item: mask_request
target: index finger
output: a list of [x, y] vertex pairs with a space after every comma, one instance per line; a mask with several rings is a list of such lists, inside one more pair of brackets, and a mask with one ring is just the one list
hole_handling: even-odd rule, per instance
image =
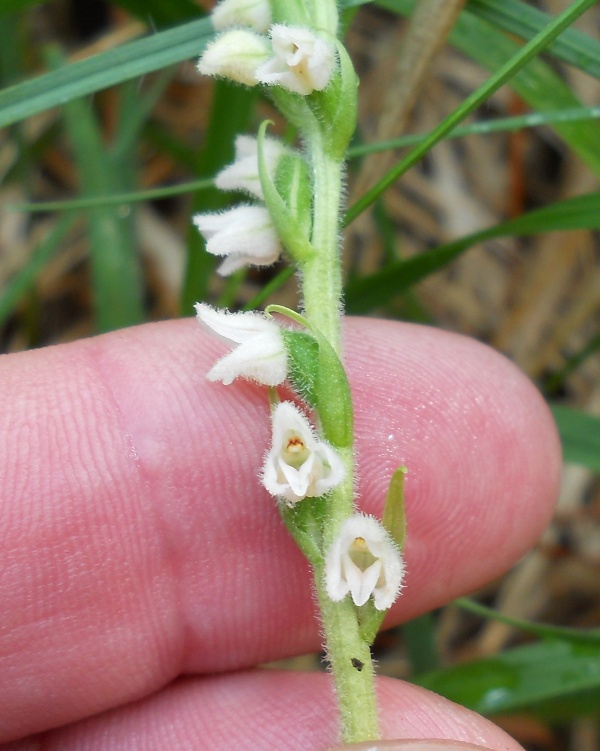
[[[318, 648], [319, 638], [306, 564], [279, 520], [275, 503], [256, 479], [269, 441], [268, 407], [263, 390], [246, 382], [227, 387], [206, 382], [204, 375], [223, 347], [204, 336], [192, 320], [145, 326], [65, 346], [8, 357], [0, 365], [4, 399], [0, 451], [4, 471], [0, 592], [4, 604], [0, 637], [0, 702], [5, 710], [0, 721], [0, 740], [64, 723], [146, 695], [181, 673], [230, 670]], [[408, 585], [389, 622], [408, 618], [476, 587], [500, 573], [528, 547], [549, 516], [558, 478], [558, 443], [551, 418], [537, 393], [515, 368], [498, 355], [470, 340], [426, 328], [371, 321], [350, 321], [346, 332], [349, 373], [356, 403], [359, 505], [367, 512], [380, 513], [389, 476], [400, 463], [408, 466]]]

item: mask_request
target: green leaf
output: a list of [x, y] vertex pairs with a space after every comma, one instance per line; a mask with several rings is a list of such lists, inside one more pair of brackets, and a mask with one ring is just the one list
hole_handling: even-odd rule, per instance
[[[450, 36], [451, 43], [484, 66], [492, 71], [503, 65], [521, 49], [520, 45], [471, 13], [463, 13], [459, 18], [456, 26]], [[551, 67], [540, 59], [535, 59], [525, 68], [517, 73], [510, 82], [510, 86], [532, 107], [542, 112], [580, 106], [581, 103], [570, 87]], [[600, 140], [600, 123], [593, 121], [586, 122], [556, 123], [551, 126], [580, 158], [600, 177], [600, 155], [598, 147]], [[550, 21], [554, 21], [553, 17], [547, 16]]]
[[573, 229], [600, 229], [600, 192], [594, 192], [556, 203], [459, 239], [406, 260], [397, 261], [366, 277], [349, 281], [346, 290], [346, 305], [348, 311], [355, 314], [367, 312], [386, 303], [426, 277], [440, 270], [468, 249], [485, 240], [499, 237], [536, 234], [546, 232]]
[[562, 443], [564, 460], [568, 462], [582, 465], [600, 473], [600, 418], [575, 409], [558, 405], [552, 405], [551, 409], [557, 424]]
[[404, 500], [404, 478], [408, 471], [406, 467], [402, 466], [393, 473], [387, 493], [382, 520], [382, 524], [397, 545], [402, 549], [406, 534], [406, 520]]
[[288, 377], [294, 389], [306, 403], [313, 407], [317, 406], [317, 397], [316, 386], [319, 363], [319, 346], [316, 340], [312, 335], [302, 332], [282, 328], [282, 333], [288, 358]]
[[7, 319], [21, 300], [30, 290], [34, 286], [37, 276], [46, 264], [58, 249], [74, 223], [75, 219], [74, 215], [65, 215], [55, 224], [46, 237], [35, 249], [26, 265], [21, 268], [4, 286], [0, 294], [0, 326], [4, 325]]
[[197, 56], [201, 53], [214, 34], [210, 21], [206, 19], [201, 19], [154, 35], [93, 56], [82, 61], [72, 63], [59, 69], [0, 91], [0, 127], [7, 125], [79, 97]]
[[[372, 188], [347, 211], [344, 224], [348, 224], [376, 201], [383, 192], [415, 164], [437, 143], [454, 129], [463, 119], [485, 101], [502, 85], [512, 79], [512, 84], [527, 101], [529, 93], [536, 102], [540, 97], [540, 91], [531, 92], [527, 87], [543, 85], [540, 109], [557, 110], [568, 100], [571, 106], [579, 104], [566, 86], [548, 67], [533, 59], [582, 13], [594, 4], [595, 0], [576, 0], [567, 10], [558, 16], [539, 34], [522, 47], [518, 47], [486, 24], [464, 13], [460, 15], [450, 38], [456, 44], [464, 41], [467, 53], [475, 56], [478, 51], [485, 58], [484, 65], [493, 54], [492, 67], [495, 71], [485, 84], [475, 91], [431, 132], [427, 138], [396, 165]], [[597, 149], [598, 137], [594, 140], [592, 130], [579, 130], [580, 144], [574, 130], [566, 130], [577, 127], [573, 123], [560, 126], [561, 134], [577, 153], [587, 158], [590, 168], [600, 170], [600, 156]], [[409, 15], [415, 0], [380, 0], [379, 4]], [[538, 80], [539, 76], [530, 76], [531, 69], [538, 71], [541, 65], [548, 76], [547, 82]], [[460, 25], [465, 17], [470, 18], [471, 26], [466, 30]], [[516, 74], [520, 72], [522, 84], [515, 84]], [[558, 95], [554, 97], [552, 84], [556, 87]], [[473, 49], [468, 49], [467, 41], [472, 43]], [[474, 22], [478, 22], [481, 28], [474, 28]], [[486, 41], [482, 44], [481, 36], [486, 36]], [[512, 45], [511, 52], [506, 45]], [[596, 124], [587, 122], [587, 126]]]
[[258, 137], [258, 150], [259, 172], [265, 203], [280, 240], [295, 261], [301, 261], [311, 256], [315, 251], [303, 229], [306, 224], [305, 217], [298, 217], [280, 194], [268, 170], [263, 154], [263, 146], [266, 130], [271, 121], [264, 121], [259, 128]]
[[[557, 122], [574, 122], [592, 119], [596, 120], [600, 119], [600, 106], [592, 107], [575, 107], [549, 112], [535, 112], [512, 117], [488, 119], [458, 127], [447, 135], [446, 139], [456, 139], [471, 135], [478, 135], [483, 136], [493, 133], [513, 131], [553, 124]], [[429, 133], [417, 133], [404, 135], [390, 140], [359, 144], [350, 147], [347, 155], [349, 159], [354, 159], [365, 155], [382, 151], [397, 149], [420, 144], [428, 137]]]
[[[97, 329], [104, 332], [139, 323], [144, 320], [143, 301], [143, 287], [140, 263], [135, 245], [131, 211], [122, 216], [117, 209], [106, 207], [89, 209], [88, 217], [95, 313]], [[136, 156], [127, 152], [116, 164], [108, 156], [94, 112], [86, 100], [78, 99], [66, 104], [63, 110], [66, 128], [71, 141], [84, 195], [89, 196], [119, 192], [123, 181], [128, 181], [132, 176], [132, 159]], [[49, 50], [47, 55], [53, 65], [58, 64], [62, 56], [57, 50]]]
[[[532, 5], [516, 0], [469, 0], [467, 7], [468, 11], [508, 33], [516, 35], [526, 40], [531, 38], [552, 20], [552, 16], [539, 10]], [[547, 52], [559, 59], [577, 67], [589, 74], [600, 79], [600, 42], [576, 29], [568, 29], [548, 47]]]
[[433, 671], [417, 677], [415, 682], [481, 714], [490, 715], [527, 710], [554, 721], [598, 711], [600, 692], [600, 647], [597, 643], [571, 642], [560, 640], [549, 640], [544, 642], [513, 649], [496, 656], [445, 669]]
[[357, 89], [359, 82], [351, 60], [343, 44], [336, 40], [336, 47], [341, 68], [334, 75], [328, 86], [322, 91], [315, 91], [307, 98], [307, 102], [314, 115], [319, 128], [325, 135], [328, 153], [336, 162], [344, 159], [348, 146], [356, 128], [357, 114]]
[[597, 643], [600, 647], [600, 628], [590, 629], [580, 629], [568, 627], [562, 627], [529, 621], [506, 615], [485, 606], [469, 598], [463, 597], [454, 601], [455, 605], [485, 618], [495, 620], [518, 629], [526, 633], [546, 639], [557, 638], [576, 643]]
[[303, 234], [307, 239], [310, 235], [312, 224], [312, 193], [308, 165], [305, 159], [296, 151], [286, 152], [280, 157], [275, 174], [274, 181], [277, 191], [296, 220]]
[[334, 446], [338, 448], [346, 448], [352, 446], [354, 437], [353, 430], [353, 410], [349, 384], [347, 378], [346, 372], [337, 354], [325, 336], [313, 327], [313, 332], [319, 344], [319, 365], [316, 385], [318, 412], [326, 439]]

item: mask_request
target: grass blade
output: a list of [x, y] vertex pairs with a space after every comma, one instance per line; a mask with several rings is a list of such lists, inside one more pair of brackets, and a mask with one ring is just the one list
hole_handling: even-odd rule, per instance
[[[99, 331], [108, 331], [142, 322], [144, 318], [141, 272], [134, 243], [131, 211], [122, 216], [119, 211], [109, 207], [89, 209], [88, 215], [96, 324]], [[130, 174], [129, 154], [117, 164], [113, 164], [106, 152], [97, 120], [87, 100], [77, 99], [66, 104], [63, 110], [66, 128], [72, 144], [84, 195], [107, 194], [121, 187], [121, 180]], [[47, 55], [54, 65], [61, 57], [55, 50]]]
[[[558, 123], [575, 122], [600, 119], [600, 106], [592, 107], [575, 107], [549, 112], [535, 112], [513, 117], [491, 119], [473, 123], [458, 127], [448, 134], [447, 139], [455, 139], [473, 135], [486, 135], [491, 133], [506, 132]], [[396, 149], [420, 144], [429, 136], [428, 132], [419, 134], [409, 134], [387, 141], [383, 141], [352, 146], [348, 151], [348, 159], [355, 159], [374, 152]]]
[[209, 19], [201, 19], [95, 55], [82, 61], [72, 63], [61, 68], [0, 91], [0, 128], [7, 125], [71, 100], [121, 82], [158, 70], [199, 55], [214, 34]]
[[[515, 0], [469, 0], [468, 7], [469, 12], [505, 31], [527, 40], [543, 29], [552, 17], [529, 4]], [[600, 42], [575, 29], [568, 29], [555, 41], [550, 45], [547, 51], [559, 59], [574, 66], [595, 77], [600, 79]]]
[[72, 215], [65, 215], [59, 219], [47, 236], [36, 248], [27, 264], [17, 272], [0, 293], [0, 326], [3, 326], [21, 300], [33, 287], [38, 274], [58, 249], [73, 225], [76, 218]]
[[600, 644], [577, 642], [555, 639], [509, 650], [499, 655], [428, 673], [417, 678], [415, 682], [481, 714], [490, 715], [527, 710], [555, 721], [579, 716], [597, 710], [600, 693]]
[[[347, 225], [373, 203], [383, 192], [411, 167], [415, 164], [437, 143], [449, 133], [466, 117], [485, 101], [507, 81], [514, 78], [518, 72], [590, 7], [594, 4], [596, 0], [577, 0], [568, 9], [557, 17], [540, 33], [501, 65], [485, 84], [475, 91], [418, 146], [396, 165], [391, 171], [348, 210], [344, 223]], [[588, 143], [585, 144], [583, 150], [597, 166], [600, 174], [600, 157], [597, 153], [597, 139], [593, 150], [588, 149]], [[413, 3], [406, 3], [401, 0], [386, 0], [379, 5], [406, 8]], [[540, 109], [558, 109], [563, 103], [556, 104], [553, 100], [550, 106], [541, 105]], [[578, 102], [571, 99], [570, 104], [578, 105]], [[459, 25], [461, 20], [467, 14], [460, 14]], [[455, 39], [455, 31], [450, 38]], [[494, 36], [495, 42], [498, 36], [497, 32]], [[577, 146], [575, 142], [572, 146], [577, 150]]]
[[368, 276], [350, 281], [347, 285], [345, 298], [348, 312], [356, 314], [368, 312], [374, 308], [380, 307], [429, 275], [440, 270], [468, 249], [485, 240], [514, 235], [529, 235], [553, 231], [576, 229], [600, 229], [600, 192], [594, 192], [556, 203], [472, 234], [409, 259], [397, 261]]
[[585, 466], [600, 473], [600, 418], [575, 409], [559, 405], [553, 405], [551, 409], [557, 425], [561, 439], [565, 461]]

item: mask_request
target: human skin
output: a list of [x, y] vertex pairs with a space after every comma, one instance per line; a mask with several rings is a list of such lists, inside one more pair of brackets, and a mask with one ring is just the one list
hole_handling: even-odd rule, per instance
[[[319, 649], [320, 640], [308, 567], [280, 521], [275, 503], [256, 478], [271, 436], [264, 388], [242, 381], [227, 387], [206, 381], [205, 373], [227, 348], [204, 333], [193, 320], [142, 326], [70, 344], [0, 358], [0, 468], [2, 545], [0, 551], [0, 749], [81, 751], [224, 749], [323, 749], [336, 743], [338, 727], [330, 676], [255, 669], [261, 663]], [[532, 545], [550, 518], [559, 480], [560, 449], [552, 419], [534, 387], [503, 357], [470, 339], [424, 327], [352, 318], [346, 323], [345, 350], [356, 413], [357, 503], [363, 511], [380, 516], [389, 478], [398, 465], [407, 465], [407, 578], [404, 592], [388, 616], [387, 625], [402, 622], [480, 586], [502, 573]], [[426, 691], [389, 679], [379, 680], [382, 733], [387, 738], [451, 738], [502, 750], [519, 748], [491, 723]]]

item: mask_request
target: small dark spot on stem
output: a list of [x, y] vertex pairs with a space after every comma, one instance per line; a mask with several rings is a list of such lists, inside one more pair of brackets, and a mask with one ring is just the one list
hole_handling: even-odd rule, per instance
[[363, 662], [357, 658], [352, 657], [351, 660], [352, 666], [359, 672], [361, 672], [364, 666]]

